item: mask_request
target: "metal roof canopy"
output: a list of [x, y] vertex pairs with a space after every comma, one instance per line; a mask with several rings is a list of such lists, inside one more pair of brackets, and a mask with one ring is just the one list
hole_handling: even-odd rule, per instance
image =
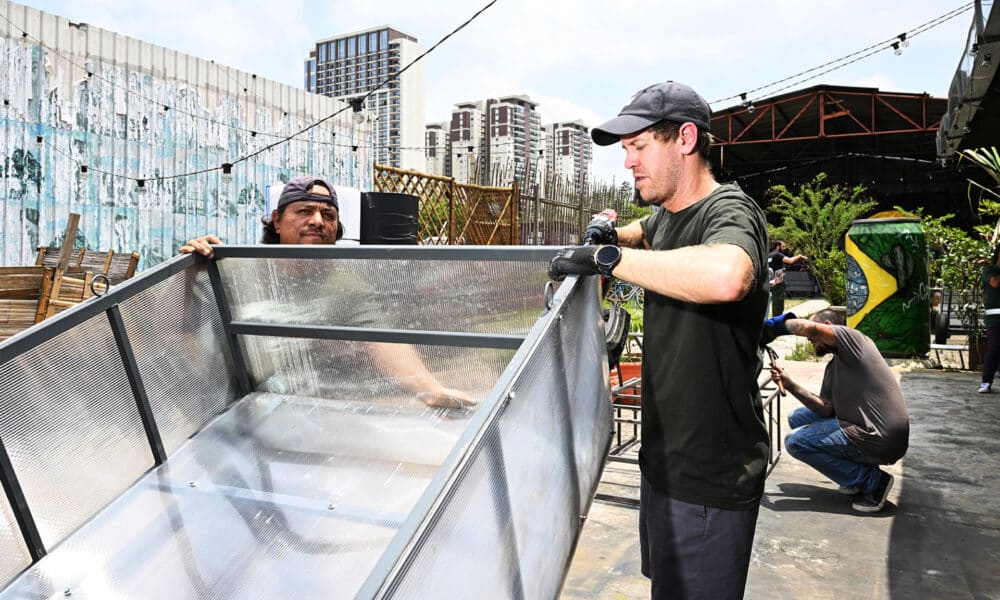
[[958, 169], [938, 163], [934, 140], [947, 106], [947, 99], [932, 97], [925, 93], [884, 92], [876, 88], [819, 85], [769, 98], [748, 102], [718, 111], [712, 118], [712, 134], [716, 139], [709, 154], [719, 180], [735, 180], [765, 208], [768, 203], [768, 189], [777, 183], [792, 187], [808, 182], [820, 172], [827, 172], [829, 184], [864, 185], [883, 210], [897, 205], [911, 209], [924, 206], [931, 214], [955, 213], [959, 224], [970, 225], [974, 214], [968, 202], [967, 185], [968, 168]]
[[711, 126], [716, 143], [713, 147], [713, 159], [720, 169], [740, 174], [850, 153], [876, 154], [903, 157], [934, 159], [933, 137], [946, 106], [946, 99], [931, 97], [925, 93], [892, 93], [870, 88], [819, 85], [798, 91], [725, 109], [713, 115]]
[[983, 2], [976, 0], [973, 22], [970, 27], [960, 61], [949, 89], [947, 110], [942, 120], [942, 126], [937, 135], [937, 154], [942, 157], [949, 157], [963, 149], [997, 145], [1000, 131], [1000, 79], [996, 75], [1000, 59], [1000, 9], [996, 3], [986, 2], [988, 14], [984, 14]]

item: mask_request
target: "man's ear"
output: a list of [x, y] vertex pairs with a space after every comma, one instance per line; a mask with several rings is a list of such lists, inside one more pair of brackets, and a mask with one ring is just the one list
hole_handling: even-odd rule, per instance
[[685, 122], [680, 127], [678, 131], [678, 140], [681, 144], [682, 153], [689, 154], [696, 152], [698, 144], [698, 129], [696, 125], [690, 122]]
[[272, 211], [271, 218], [271, 222], [274, 228], [276, 233], [278, 232], [280, 215], [279, 211], [276, 209]]

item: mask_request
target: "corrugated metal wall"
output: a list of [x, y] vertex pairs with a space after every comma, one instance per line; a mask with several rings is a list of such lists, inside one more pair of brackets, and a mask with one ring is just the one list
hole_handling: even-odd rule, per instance
[[[214, 232], [230, 243], [252, 243], [258, 239], [269, 187], [300, 173], [319, 173], [335, 184], [371, 190], [372, 165], [368, 152], [370, 126], [355, 121], [350, 110], [273, 149], [262, 150], [344, 107], [341, 102], [118, 34], [0, 0], [0, 192], [2, 219], [0, 234], [0, 265], [33, 264], [37, 246], [58, 243], [70, 212], [82, 214], [77, 239], [91, 249], [139, 250], [143, 269], [172, 256], [186, 239]], [[226, 182], [217, 166], [233, 162], [232, 182]], [[147, 193], [138, 193], [136, 178], [144, 179]], [[260, 155], [236, 162], [261, 150]]]

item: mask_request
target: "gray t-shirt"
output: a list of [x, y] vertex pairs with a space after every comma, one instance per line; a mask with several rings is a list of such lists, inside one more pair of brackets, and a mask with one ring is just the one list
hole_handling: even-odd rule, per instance
[[909, 423], [905, 400], [897, 380], [872, 340], [860, 332], [843, 326], [834, 326], [838, 348], [826, 368], [820, 395], [832, 402], [835, 415], [849, 440], [881, 464], [892, 464], [905, 455], [908, 445]]

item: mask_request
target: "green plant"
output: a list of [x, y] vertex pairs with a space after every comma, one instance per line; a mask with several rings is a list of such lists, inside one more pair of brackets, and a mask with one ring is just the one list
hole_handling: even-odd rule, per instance
[[990, 255], [990, 243], [987, 239], [986, 232], [980, 225], [974, 234], [947, 224], [954, 215], [950, 214], [938, 217], [926, 216], [921, 208], [912, 212], [896, 207], [904, 215], [919, 218], [925, 235], [928, 251], [928, 273], [931, 285], [942, 288], [951, 295], [953, 313], [957, 313], [963, 328], [971, 338], [983, 335], [982, 323], [981, 280], [982, 266]]
[[807, 342], [797, 342], [793, 349], [785, 358], [786, 360], [799, 361], [814, 361], [819, 358], [817, 355], [813, 346], [810, 342], [806, 341]]
[[820, 173], [811, 181], [798, 187], [794, 192], [783, 185], [771, 187], [768, 194], [772, 199], [767, 211], [779, 217], [781, 223], [769, 230], [770, 239], [783, 239], [796, 253], [806, 255], [814, 266], [814, 273], [819, 280], [829, 301], [833, 304], [844, 304], [846, 300], [845, 276], [846, 258], [842, 248], [844, 236], [855, 219], [870, 211], [876, 206], [876, 202], [868, 197], [866, 189], [861, 186], [849, 187], [826, 184], [826, 173]]

